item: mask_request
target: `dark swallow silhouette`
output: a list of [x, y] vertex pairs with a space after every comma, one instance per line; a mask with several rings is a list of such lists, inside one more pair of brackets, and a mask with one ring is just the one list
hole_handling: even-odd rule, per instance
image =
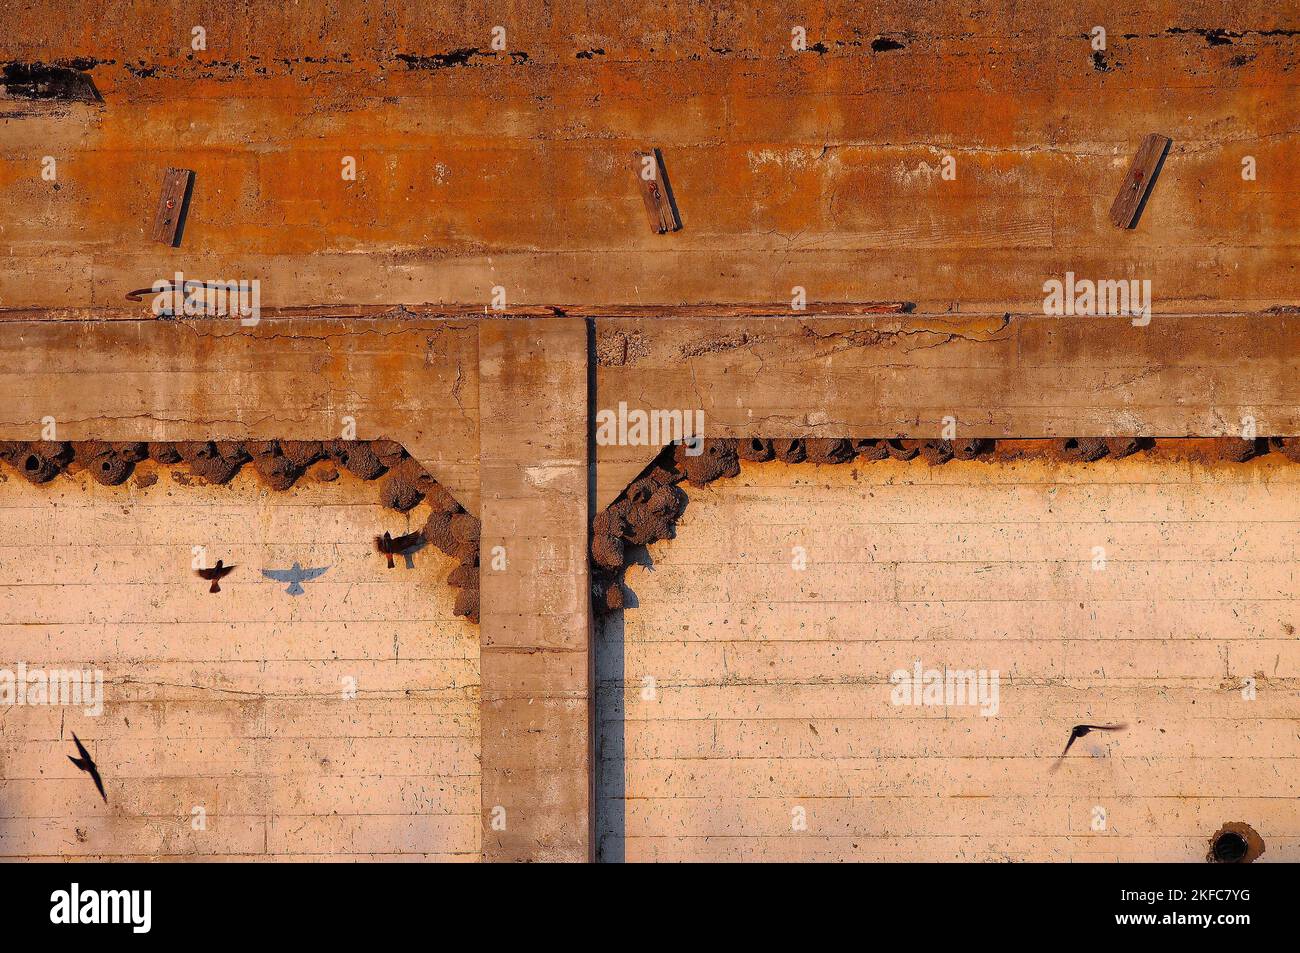
[[296, 560], [290, 569], [261, 570], [264, 577], [280, 582], [290, 583], [286, 591], [291, 596], [303, 594], [305, 590], [301, 587], [300, 582], [313, 580], [327, 571], [330, 567], [323, 567], [303, 569]]
[[107, 804], [107, 798], [102, 780], [96, 765], [88, 752], [73, 732], [72, 736], [80, 755], [79, 759], [68, 755], [70, 761], [80, 769], [90, 774], [103, 800]]
[[394, 538], [386, 531], [382, 537], [377, 536], [375, 540], [378, 552], [387, 556], [387, 567], [391, 569], [395, 567], [393, 555], [405, 555], [406, 551], [416, 547], [423, 539], [421, 533], [416, 532]]
[[236, 568], [235, 566], [224, 566], [223, 561], [219, 559], [213, 568], [195, 570], [197, 575], [206, 580], [211, 580], [212, 583], [209, 589], [209, 593], [216, 593], [220, 592], [219, 580]]
[[1126, 722], [1112, 725], [1098, 725], [1080, 724], [1073, 727], [1069, 738], [1061, 755], [1053, 766], [1052, 771], [1057, 769], [1076, 740], [1085, 736], [1094, 730], [1105, 731], [1120, 731], [1127, 728]]

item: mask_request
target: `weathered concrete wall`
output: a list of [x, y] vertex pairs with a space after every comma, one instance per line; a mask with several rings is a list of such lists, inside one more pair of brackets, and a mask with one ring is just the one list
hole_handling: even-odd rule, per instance
[[[104, 671], [104, 714], [88, 718], [80, 708], [13, 706], [0, 719], [0, 856], [5, 858], [404, 859], [477, 860], [479, 853], [478, 629], [452, 614], [454, 591], [442, 581], [456, 562], [429, 545], [413, 555], [415, 569], [386, 569], [371, 540], [378, 529], [400, 530], [408, 520], [380, 507], [374, 485], [343, 474], [332, 482], [319, 482], [320, 464], [288, 492], [269, 492], [247, 468], [227, 486], [211, 486], [146, 461], [123, 487], [99, 487], [84, 472], [35, 487], [6, 470], [0, 484], [0, 668], [98, 667]], [[208, 566], [220, 558], [237, 566], [215, 595], [190, 571], [193, 546], [205, 546]], [[258, 570], [288, 566], [331, 567], [295, 597]], [[103, 804], [90, 778], [68, 762], [74, 731], [90, 751], [105, 781], [108, 803]], [[192, 828], [194, 807], [206, 808], [206, 831]], [[356, 678], [355, 698], [344, 698], [344, 678]], [[410, 531], [422, 522], [423, 506], [409, 514]]]
[[[1073, 322], [1016, 317], [959, 322], [927, 316], [820, 316], [740, 319], [696, 314], [663, 319], [595, 317], [590, 352], [586, 325], [572, 318], [320, 317], [271, 317], [250, 331], [219, 321], [0, 321], [0, 344], [10, 359], [0, 436], [31, 438], [49, 412], [65, 437], [316, 436], [345, 408], [365, 407], [364, 421], [390, 421], [384, 432], [427, 448], [439, 474], [453, 474], [464, 494], [483, 489], [481, 575], [483, 579], [482, 705], [484, 782], [479, 843], [492, 858], [532, 859], [585, 856], [588, 844], [586, 635], [586, 500], [593, 458], [600, 491], [616, 493], [656, 447], [589, 447], [586, 417], [589, 388], [599, 406], [705, 406], [707, 433], [839, 432], [933, 436], [942, 410], [958, 415], [962, 432], [1040, 434], [1227, 432], [1249, 412], [1267, 436], [1295, 429], [1290, 317], [1276, 314], [1169, 318], [1143, 330], [1102, 320]], [[661, 624], [650, 599], [627, 610], [631, 623]], [[879, 569], [850, 567], [841, 578], [869, 584]], [[349, 527], [352, 545], [367, 546], [375, 525]], [[510, 572], [492, 570], [492, 548], [504, 544]], [[789, 507], [806, 506], [805, 488], [795, 485], [783, 494]], [[488, 833], [497, 806], [514, 826]], [[611, 332], [623, 342], [622, 360], [609, 360]], [[1293, 466], [1278, 452], [1256, 467]], [[816, 660], [794, 659], [788, 677], [798, 680], [802, 665]], [[1111, 512], [1101, 499], [1092, 516], [1101, 523]], [[604, 665], [624, 665], [616, 650], [604, 653]], [[39, 606], [28, 621], [40, 623], [50, 606]], [[503, 346], [509, 335], [522, 335], [518, 347]], [[435, 580], [436, 599], [452, 595]], [[315, 510], [302, 515], [312, 533]]]
[[[1087, 464], [885, 461], [837, 466], [746, 464], [739, 477], [694, 490], [674, 540], [649, 547], [650, 564], [627, 573], [638, 605], [605, 625], [600, 648], [601, 846], [608, 859], [1204, 860], [1209, 839], [1225, 821], [1247, 822], [1264, 838], [1264, 860], [1300, 860], [1300, 781], [1295, 772], [1300, 609], [1296, 588], [1300, 469], [1276, 456], [1225, 466], [1139, 456]], [[1002, 679], [997, 716], [984, 717], [971, 707], [895, 707], [889, 675], [919, 659], [925, 668], [998, 669]], [[1126, 732], [1082, 737], [1056, 772], [1052, 769], [1075, 723], [1129, 723]], [[792, 831], [792, 810], [806, 810], [807, 831]], [[1095, 807], [1106, 811], [1106, 830], [1092, 830]], [[1242, 698], [1246, 677], [1255, 678], [1255, 700]], [[795, 546], [805, 548], [807, 569], [797, 571]], [[1093, 569], [1097, 546], [1104, 547], [1105, 569]], [[643, 699], [647, 677], [654, 680], [654, 700]]]
[[[1300, 433], [1294, 367], [1300, 211], [1294, 101], [1300, 80], [1300, 20], [1292, 9], [1248, 9], [1226, 0], [1157, 5], [948, 3], [571, 4], [413, 6], [388, 0], [191, 4], [162, 0], [110, 0], [97, 6], [21, 0], [0, 16], [0, 67], [52, 63], [85, 71], [103, 102], [22, 99], [4, 72], [0, 96], [0, 439], [35, 440], [43, 417], [56, 419], [62, 439], [332, 439], [351, 415], [361, 437], [398, 440], [483, 523], [483, 539], [506, 543], [522, 575], [484, 579], [484, 680], [485, 728], [483, 803], [545, 804], [538, 824], [450, 850], [524, 859], [586, 852], [586, 614], [572, 600], [585, 574], [582, 501], [556, 500], [594, 472], [596, 511], [621, 492], [659, 448], [599, 446], [584, 459], [571, 405], [540, 422], [527, 418], [529, 399], [576, 387], [589, 356], [558, 347], [519, 376], [500, 366], [481, 395], [478, 312], [500, 287], [508, 304], [574, 319], [610, 305], [654, 305], [654, 313], [597, 317], [593, 408], [704, 409], [709, 435], [934, 437], [940, 417], [954, 415], [964, 436], [1230, 434], [1250, 415], [1265, 435]], [[219, 321], [156, 322], [122, 296], [179, 271], [191, 278], [261, 280], [265, 320], [254, 330]], [[1154, 325], [1136, 330], [1120, 318], [1041, 322], [1042, 283], [1070, 271], [1089, 279], [1151, 279]], [[1116, 231], [1106, 214], [1139, 140], [1157, 130], [1174, 144], [1137, 229]], [[677, 304], [788, 302], [796, 285], [813, 301], [912, 302], [912, 316], [680, 313]], [[670, 235], [650, 234], [628, 154], [659, 146], [686, 227]], [[196, 171], [194, 197], [178, 249], [147, 241], [162, 170], [172, 164]], [[336, 825], [330, 853], [384, 849], [371, 821], [351, 835]], [[524, 783], [519, 772], [559, 751], [569, 771]], [[547, 489], [535, 480], [560, 460], [564, 479]], [[790, 49], [794, 26], [807, 28], [807, 51]], [[1108, 30], [1105, 52], [1088, 44], [1095, 25]], [[794, 489], [781, 506], [820, 506]], [[54, 528], [88, 522], [62, 508]], [[785, 660], [792, 681], [815, 664]], [[444, 763], [421, 756], [421, 769], [440, 777]], [[205, 29], [205, 49], [191, 47], [193, 27]], [[659, 624], [634, 607], [629, 624]], [[434, 583], [434, 606], [452, 592]]]
[[[392, 0], [288, 5], [268, 0], [230, 5], [114, 0], [95, 6], [23, 0], [0, 23], [0, 63], [83, 60], [105, 103], [56, 106], [7, 100], [0, 107], [0, 195], [9, 210], [0, 233], [0, 307], [108, 304], [179, 267], [193, 277], [262, 278], [268, 304], [486, 302], [496, 284], [516, 303], [651, 303], [784, 301], [799, 284], [813, 300], [908, 299], [930, 310], [1034, 306], [1048, 276], [1151, 277], [1160, 310], [1255, 308], [1296, 300], [1298, 200], [1295, 98], [1300, 76], [1300, 20], [1293, 8], [1208, 0], [1180, 4], [909, 2], [895, 4], [772, 0], [736, 5], [546, 3], [413, 6]], [[1138, 142], [1154, 130], [1175, 144], [1138, 229], [1119, 233], [1105, 217]], [[660, 146], [686, 227], [673, 235], [652, 235], [630, 170], [630, 149]], [[167, 164], [196, 170], [195, 195], [181, 248], [172, 251], [144, 240]], [[1107, 51], [1094, 55], [1087, 34], [1097, 24], [1108, 29]], [[44, 155], [58, 160], [58, 183], [39, 178]], [[808, 51], [790, 49], [793, 26], [807, 27]], [[205, 26], [207, 50], [190, 49], [193, 26]], [[341, 178], [341, 157], [357, 159], [356, 181]], [[505, 50], [491, 50], [492, 26], [506, 27]], [[1246, 155], [1259, 165], [1254, 182], [1240, 177]], [[940, 176], [946, 155], [956, 159], [956, 179]]]

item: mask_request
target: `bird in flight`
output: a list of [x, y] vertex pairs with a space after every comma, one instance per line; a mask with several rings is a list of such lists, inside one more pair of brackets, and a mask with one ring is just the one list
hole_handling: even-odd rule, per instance
[[1110, 725], [1100, 725], [1080, 724], [1073, 727], [1069, 738], [1062, 753], [1053, 767], [1053, 771], [1057, 769], [1076, 740], [1085, 736], [1092, 731], [1121, 731], [1128, 727], [1126, 723], [1119, 723]]
[[292, 596], [303, 594], [305, 590], [301, 587], [302, 582], [315, 579], [327, 571], [331, 566], [303, 569], [297, 561], [288, 569], [262, 569], [261, 571], [264, 577], [280, 582], [290, 583], [285, 591]]
[[96, 764], [77, 736], [73, 732], [73, 738], [79, 753], [79, 758], [68, 756], [69, 760], [76, 766], [90, 775], [94, 782], [105, 803], [107, 803], [107, 799], [104, 786]]
[[219, 580], [236, 568], [235, 566], [225, 566], [222, 560], [218, 560], [213, 568], [201, 569], [196, 570], [197, 575], [206, 580], [211, 580], [212, 583], [209, 589], [209, 593], [216, 593], [220, 592]]
[[395, 566], [393, 555], [405, 555], [406, 551], [416, 546], [423, 538], [419, 531], [394, 538], [387, 530], [383, 535], [375, 538], [377, 551], [387, 556], [387, 567], [391, 569]]

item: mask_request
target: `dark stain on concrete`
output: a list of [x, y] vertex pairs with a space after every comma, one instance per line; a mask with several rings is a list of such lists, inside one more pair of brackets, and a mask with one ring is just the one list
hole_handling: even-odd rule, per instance
[[446, 53], [426, 55], [402, 53], [396, 54], [396, 58], [406, 64], [408, 69], [434, 70], [468, 65], [473, 57], [487, 55], [474, 48], [459, 48]]
[[873, 52], [885, 52], [905, 49], [906, 44], [886, 36], [880, 36], [873, 40], [870, 45]]
[[85, 70], [98, 64], [94, 61], [86, 60], [75, 60], [63, 65], [48, 65], [41, 63], [6, 63], [0, 70], [0, 87], [8, 96], [31, 100], [76, 101], [102, 103], [102, 98], [91, 78]]

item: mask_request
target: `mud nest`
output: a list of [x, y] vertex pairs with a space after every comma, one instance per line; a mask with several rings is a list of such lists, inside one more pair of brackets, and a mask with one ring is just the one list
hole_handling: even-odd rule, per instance
[[479, 622], [480, 596], [479, 557], [480, 520], [468, 512], [439, 484], [429, 478], [421, 482], [422, 498], [430, 504], [430, 513], [420, 533], [427, 543], [458, 560], [458, 565], [447, 577], [448, 584], [458, 589], [453, 612], [475, 623]]
[[464, 510], [456, 500], [395, 441], [380, 439], [368, 441], [278, 441], [110, 442], [0, 442], [0, 459], [30, 482], [41, 485], [62, 474], [84, 471], [104, 486], [119, 486], [131, 476], [137, 463], [147, 459], [164, 466], [184, 465], [190, 473], [206, 482], [219, 485], [229, 482], [246, 465], [251, 465], [264, 484], [276, 491], [289, 490], [314, 464], [324, 461], [321, 479], [337, 478], [336, 465], [369, 482], [384, 477], [378, 488], [382, 505], [405, 514], [423, 501], [432, 508], [421, 534], [429, 543], [460, 561], [447, 580], [457, 591], [454, 614], [479, 622], [479, 520]]
[[[594, 517], [591, 528], [592, 598], [598, 615], [624, 608], [627, 600], [624, 578], [627, 567], [636, 559], [636, 548], [674, 536], [676, 521], [686, 506], [686, 496], [678, 485], [703, 486], [721, 478], [738, 476], [742, 462], [780, 461], [791, 464], [839, 465], [856, 459], [867, 461], [920, 459], [935, 467], [953, 460], [991, 459], [999, 450], [999, 441], [991, 438], [939, 439], [909, 439], [853, 437], [831, 438], [814, 437], [770, 438], [707, 438], [693, 444], [668, 446], [616, 501]], [[1032, 444], [1049, 458], [1076, 463], [1092, 463], [1104, 458], [1119, 459], [1156, 447], [1154, 438], [1120, 437], [1072, 437], [1061, 439], [1007, 442]], [[1211, 448], [1208, 458], [1228, 462], [1243, 462], [1273, 452], [1300, 463], [1300, 437], [1274, 437], [1249, 440], [1224, 436], [1203, 441], [1198, 438], [1169, 438], [1174, 442], [1207, 443]]]

